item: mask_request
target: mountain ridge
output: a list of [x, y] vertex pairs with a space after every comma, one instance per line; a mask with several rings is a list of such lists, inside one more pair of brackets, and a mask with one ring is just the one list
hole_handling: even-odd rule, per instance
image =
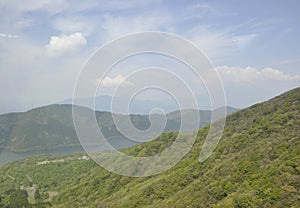
[[[97, 96], [94, 98], [78, 98], [74, 101], [76, 105], [88, 107], [97, 111], [102, 111], [111, 112], [118, 114], [128, 114], [127, 111], [124, 111], [123, 107], [117, 107], [125, 105], [123, 104], [128, 102], [127, 97], [116, 97], [114, 98], [108, 95], [104, 95], [102, 96]], [[155, 108], [158, 108], [162, 110], [167, 114], [176, 111], [181, 108], [175, 102], [174, 100], [170, 99], [159, 100], [141, 99], [135, 99], [130, 102], [129, 114], [148, 115], [151, 110]], [[199, 109], [204, 110], [210, 110], [210, 105], [206, 104], [207, 105], [201, 105], [202, 103], [201, 99], [197, 97], [198, 101]], [[70, 98], [56, 103], [54, 104], [73, 104], [73, 100], [74, 99]], [[190, 109], [188, 103], [182, 103], [182, 109]], [[112, 102], [114, 105], [113, 112], [111, 109]], [[227, 106], [233, 109], [238, 109], [238, 108]], [[93, 102], [96, 106], [90, 106]], [[184, 98], [180, 100], [185, 100]], [[221, 106], [217, 108], [222, 108]]]
[[[54, 104], [52, 105], [44, 106], [20, 113], [11, 113], [0, 115], [0, 148], [4, 148], [16, 152], [24, 152], [34, 150], [48, 150], [62, 147], [79, 146], [80, 144], [77, 137], [72, 118], [72, 105], [64, 104]], [[111, 112], [96, 111], [95, 115], [103, 133], [106, 138], [124, 138], [114, 124]], [[131, 114], [129, 117], [136, 128], [141, 129], [146, 129], [149, 127], [150, 123], [148, 115]], [[177, 115], [167, 119], [167, 124], [164, 131], [166, 132], [175, 131], [180, 128], [180, 115], [179, 111], [176, 111]], [[210, 111], [193, 110], [190, 114], [199, 112], [201, 119], [200, 127], [204, 126], [210, 123]], [[237, 110], [227, 106], [229, 114]], [[117, 114], [113, 115], [122, 118], [126, 117], [128, 115]], [[74, 106], [83, 110], [91, 110], [84, 107]], [[182, 112], [186, 112], [184, 109]]]

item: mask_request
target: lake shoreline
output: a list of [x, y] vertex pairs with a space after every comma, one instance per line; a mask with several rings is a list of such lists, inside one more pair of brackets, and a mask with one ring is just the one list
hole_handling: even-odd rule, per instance
[[[86, 153], [86, 152], [82, 146], [78, 145], [69, 145], [71, 146], [66, 146], [55, 148], [48, 149], [44, 150], [35, 150], [23, 152], [16, 152], [9, 149], [3, 148], [0, 147], [0, 167], [8, 163], [18, 160], [26, 159], [26, 158], [37, 155], [44, 155], [55, 154], [62, 155], [71, 154], [82, 153]], [[127, 139], [121, 138], [114, 138], [109, 140], [110, 145], [117, 149], [121, 149], [128, 148], [134, 146], [139, 143]], [[110, 148], [105, 145], [101, 145], [97, 146], [93, 147], [102, 150], [108, 148]]]

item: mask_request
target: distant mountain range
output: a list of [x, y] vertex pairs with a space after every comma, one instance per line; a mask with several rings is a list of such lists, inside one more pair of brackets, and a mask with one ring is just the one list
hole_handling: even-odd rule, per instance
[[[48, 150], [63, 147], [76, 146], [80, 145], [74, 128], [72, 116], [72, 105], [64, 104], [55, 104], [53, 105], [45, 106], [21, 113], [11, 113], [0, 115], [0, 148], [5, 148], [17, 152], [24, 152], [34, 150]], [[177, 111], [166, 114], [167, 120], [164, 132], [178, 131], [181, 123], [181, 113], [186, 119], [197, 113], [200, 115], [200, 122], [198, 128], [208, 125], [211, 121], [211, 111], [207, 110], [195, 110], [191, 109], [189, 110]], [[126, 139], [117, 129], [113, 121], [111, 112], [97, 111], [95, 113], [100, 128], [103, 134], [108, 140], [113, 138]], [[133, 114], [128, 116], [135, 127], [139, 129], [146, 129], [150, 126], [149, 115], [143, 115]], [[227, 113], [230, 114], [238, 110], [227, 106]], [[126, 115], [114, 114], [116, 117], [123, 118], [127, 117]], [[222, 109], [216, 109], [215, 113], [218, 115], [218, 112]], [[195, 127], [194, 129], [190, 129], [190, 131], [196, 130]], [[85, 110], [89, 110], [88, 108], [84, 108]], [[159, 117], [159, 113], [155, 116]], [[190, 126], [194, 126], [192, 122]]]
[[[186, 103], [182, 103], [183, 107], [179, 107], [173, 99], [156, 100], [134, 99], [131, 102], [128, 110], [124, 108], [124, 103], [128, 104], [127, 97], [113, 97], [106, 95], [101, 96], [97, 96], [94, 98], [83, 98], [77, 99], [75, 104], [81, 106], [85, 106], [98, 111], [104, 111], [125, 114], [140, 114], [144, 115], [148, 114], [152, 109], [157, 108], [162, 109], [164, 112], [169, 113], [175, 111], [179, 109], [185, 109], [192, 108], [187, 100]], [[71, 98], [60, 102], [56, 104], [73, 104]], [[198, 104], [200, 104], [199, 109], [210, 109], [198, 99]], [[95, 102], [95, 108], [90, 104]], [[111, 104], [114, 104], [112, 110]], [[186, 100], [185, 98], [181, 100]]]

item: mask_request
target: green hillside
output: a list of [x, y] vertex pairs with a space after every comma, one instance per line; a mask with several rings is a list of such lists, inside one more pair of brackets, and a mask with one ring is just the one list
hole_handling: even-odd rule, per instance
[[[22, 113], [12, 113], [0, 115], [0, 148], [5, 148], [17, 152], [24, 152], [34, 150], [44, 150], [53, 149], [61, 147], [76, 146], [80, 146], [74, 127], [72, 117], [72, 105], [59, 105], [57, 104], [38, 108]], [[109, 139], [118, 137], [122, 138], [122, 136], [116, 128], [113, 122], [112, 114], [108, 112], [97, 112], [95, 114], [100, 127], [105, 137]], [[180, 112], [176, 111], [167, 115], [168, 119], [165, 131], [166, 132], [174, 131], [180, 129]], [[129, 115], [132, 122], [138, 129], [146, 129], [149, 127], [150, 123], [147, 115]], [[202, 127], [210, 123], [210, 111], [185, 110], [182, 112], [191, 115], [195, 113], [200, 113], [201, 121], [199, 127]], [[238, 109], [228, 107], [227, 110], [230, 114]], [[114, 114], [122, 118], [126, 115]], [[77, 107], [89, 111], [81, 107]]]
[[[208, 131], [208, 126], [199, 130], [197, 139], [190, 153], [178, 164], [166, 172], [153, 176], [141, 178], [123, 177], [107, 171], [96, 164], [91, 160], [85, 160], [82, 155], [58, 156], [42, 156], [14, 162], [0, 168], [0, 194], [2, 207], [22, 207], [22, 203], [25, 207], [46, 207], [52, 205], [52, 207], [189, 207], [229, 207], [243, 208], [250, 207], [300, 207], [300, 87], [261, 104], [257, 104], [228, 116], [223, 136], [214, 153], [203, 163], [198, 162], [199, 153]], [[145, 156], [155, 154], [170, 145], [176, 136], [176, 133], [165, 133], [155, 140], [124, 150], [127, 154], [135, 156]], [[20, 190], [20, 186], [27, 191]], [[36, 186], [37, 191], [33, 191]]]

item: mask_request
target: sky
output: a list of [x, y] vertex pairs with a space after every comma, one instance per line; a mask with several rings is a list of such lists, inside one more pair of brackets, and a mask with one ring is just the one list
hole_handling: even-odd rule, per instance
[[[28, 110], [32, 108], [58, 102], [72, 97], [77, 78], [82, 68], [90, 57], [102, 46], [120, 37], [134, 33], [148, 31], [157, 31], [175, 34], [193, 42], [210, 59], [219, 75], [225, 90], [227, 105], [239, 108], [243, 108], [268, 99], [290, 89], [300, 86], [300, 21], [300, 2], [296, 0], [263, 0], [242, 1], [236, 0], [187, 1], [171, 0], [167, 1], [157, 0], [108, 1], [100, 0], [77, 1], [63, 0], [1, 0], [0, 5], [0, 113]], [[146, 67], [147, 63], [153, 66], [154, 62], [160, 67], [168, 67], [181, 68], [179, 64], [149, 55], [140, 59], [136, 57], [116, 68], [114, 73], [102, 79], [102, 89], [99, 95], [106, 94], [111, 95], [114, 87], [123, 82], [124, 94], [131, 92], [130, 87], [141, 88], [135, 81], [126, 81], [126, 72], [129, 68]], [[146, 82], [150, 75], [141, 75], [138, 80]], [[150, 93], [141, 98], [146, 99], [152, 99], [155, 95]], [[192, 78], [186, 77], [188, 83], [194, 83]], [[201, 97], [203, 91], [199, 88], [197, 96]], [[196, 84], [189, 87], [197, 89]]]

